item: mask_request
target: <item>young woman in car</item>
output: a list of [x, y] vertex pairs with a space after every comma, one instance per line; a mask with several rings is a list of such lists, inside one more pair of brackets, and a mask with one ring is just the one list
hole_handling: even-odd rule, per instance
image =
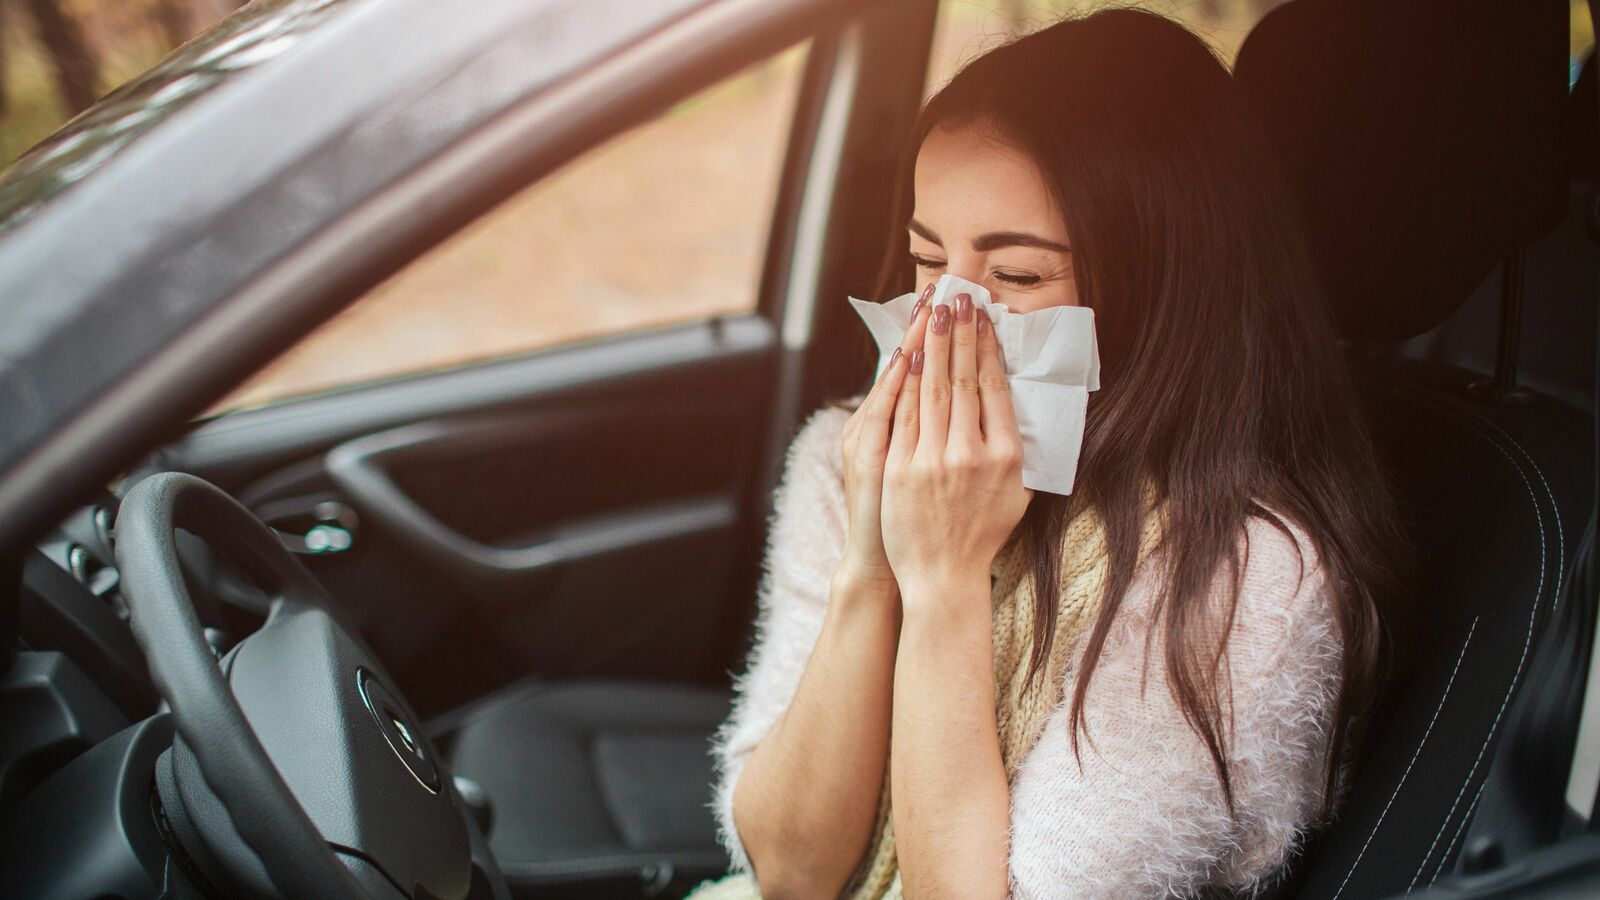
[[1298, 845], [1329, 818], [1346, 788], [1391, 657], [1411, 551], [1353, 395], [1286, 185], [1228, 72], [1201, 42], [1173, 21], [1134, 10], [1108, 10], [1031, 34], [974, 60], [929, 102], [919, 119], [901, 175], [895, 242], [878, 296], [931, 287], [946, 272], [980, 283], [1016, 314], [1068, 303], [1094, 308], [1103, 387], [1092, 395], [1073, 494], [1036, 494], [1020, 484], [1020, 443], [994, 330], [969, 301], [917, 310], [898, 355], [866, 393], [816, 410], [791, 443], [776, 499], [753, 651], [713, 750], [719, 773], [713, 804], [736, 873], [693, 896], [1102, 897], [1192, 895], [1213, 887], [1259, 891], [1277, 882]]

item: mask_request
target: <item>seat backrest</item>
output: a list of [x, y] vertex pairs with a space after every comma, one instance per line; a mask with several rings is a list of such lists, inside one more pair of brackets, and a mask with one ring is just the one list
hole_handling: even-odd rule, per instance
[[1445, 320], [1506, 254], [1547, 234], [1565, 215], [1570, 165], [1567, 112], [1569, 66], [1567, 0], [1292, 0], [1263, 17], [1240, 48], [1234, 73], [1282, 156], [1344, 337], [1393, 342], [1422, 333]]
[[1524, 405], [1486, 403], [1467, 395], [1466, 384], [1485, 375], [1438, 361], [1402, 358], [1395, 343], [1429, 331], [1448, 319], [1503, 258], [1548, 235], [1568, 211], [1567, 4], [1558, 0], [1501, 3], [1491, 0], [1294, 0], [1265, 17], [1243, 45], [1235, 71], [1285, 162], [1348, 353], [1353, 379], [1422, 556], [1421, 628], [1408, 679], [1391, 692], [1375, 722], [1376, 739], [1333, 826], [1308, 845], [1280, 894], [1309, 897], [1394, 896], [1429, 884], [1456, 859], [1541, 635], [1573, 570], [1573, 549], [1593, 510], [1593, 411], [1535, 391]]
[[1358, 361], [1357, 381], [1382, 453], [1400, 487], [1403, 504], [1426, 562], [1422, 601], [1425, 617], [1410, 679], [1392, 698], [1373, 749], [1334, 825], [1321, 842], [1302, 877], [1298, 897], [1371, 897], [1398, 894], [1429, 883], [1457, 857], [1516, 691], [1525, 680], [1535, 643], [1571, 575], [1574, 545], [1590, 514], [1593, 418], [1549, 397], [1535, 396], [1531, 405], [1490, 407], [1463, 396], [1462, 386], [1475, 374], [1426, 361]]

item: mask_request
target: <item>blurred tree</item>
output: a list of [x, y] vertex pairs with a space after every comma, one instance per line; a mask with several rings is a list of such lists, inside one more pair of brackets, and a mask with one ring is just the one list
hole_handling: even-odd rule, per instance
[[34, 22], [39, 43], [44, 47], [53, 64], [58, 92], [70, 113], [75, 114], [91, 105], [99, 95], [99, 68], [97, 60], [85, 39], [79, 21], [56, 0], [21, 0], [23, 7], [28, 10]]
[[155, 0], [152, 6], [152, 13], [168, 47], [176, 47], [190, 38], [196, 32], [192, 20], [192, 4], [186, 0]]
[[7, 113], [7, 66], [6, 51], [9, 32], [7, 28], [7, 13], [8, 3], [0, 0], [0, 121], [3, 121]]

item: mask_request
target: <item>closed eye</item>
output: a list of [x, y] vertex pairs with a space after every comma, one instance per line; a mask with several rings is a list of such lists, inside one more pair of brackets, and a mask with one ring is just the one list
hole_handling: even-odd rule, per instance
[[[1019, 274], [995, 271], [993, 275], [997, 280], [1017, 286], [1028, 286], [1036, 284], [1042, 280], [1041, 276], [1029, 274]], [[909, 253], [910, 259], [915, 266], [928, 269], [939, 269], [945, 266], [946, 262], [914, 253]]]
[[995, 278], [1002, 281], [1017, 285], [1030, 285], [1038, 283], [1042, 280], [1040, 276], [1036, 275], [1024, 275], [1014, 274], [997, 271], [993, 273]]

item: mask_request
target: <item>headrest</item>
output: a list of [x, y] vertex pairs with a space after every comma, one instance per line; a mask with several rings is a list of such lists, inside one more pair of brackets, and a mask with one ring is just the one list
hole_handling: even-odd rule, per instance
[[1294, 0], [1267, 14], [1249, 35], [1236, 60], [1235, 75], [1283, 157], [1341, 333], [1348, 338], [1395, 341], [1423, 333], [1447, 318], [1505, 255], [1538, 239], [1555, 226], [1566, 210], [1570, 144], [1568, 138], [1568, 6], [1564, 0]]

